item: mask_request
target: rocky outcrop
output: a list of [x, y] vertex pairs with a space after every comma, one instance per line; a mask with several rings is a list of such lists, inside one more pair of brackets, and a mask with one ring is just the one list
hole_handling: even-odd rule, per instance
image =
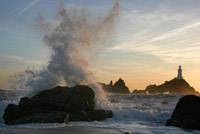
[[35, 123], [51, 123], [56, 122], [60, 123], [70, 121], [84, 121], [103, 120], [103, 119], [112, 117], [112, 111], [106, 110], [94, 110], [95, 105], [94, 104], [94, 99], [95, 95], [93, 90], [90, 87], [82, 85], [77, 85], [79, 86], [71, 87], [61, 87], [59, 86], [52, 89], [43, 90], [34, 96], [30, 98], [25, 97], [20, 99], [19, 105], [11, 104], [9, 104], [5, 110], [4, 116], [3, 117], [5, 121], [6, 124], [14, 124]]
[[187, 83], [189, 82], [187, 82], [183, 79], [177, 79], [175, 78], [170, 81], [166, 81], [166, 82], [162, 84], [157, 86], [158, 85], [151, 85], [147, 86], [145, 90], [140, 91], [138, 90], [139, 91], [134, 90], [133, 92], [134, 94], [138, 94], [139, 92], [143, 93], [145, 92], [149, 94], [162, 94], [166, 93], [173, 94], [182, 94], [186, 95], [188, 94], [199, 95], [199, 92], [195, 91], [196, 90]]
[[111, 80], [110, 84], [106, 85], [105, 83], [99, 83], [105, 91], [112, 93], [118, 93], [125, 94], [129, 94], [130, 92], [124, 81], [123, 79], [122, 81], [121, 77], [117, 82], [115, 82], [113, 86], [112, 82]]
[[167, 120], [166, 125], [170, 126], [174, 126], [179, 127], [186, 129], [199, 129], [200, 131], [200, 97], [192, 95], [189, 95], [182, 97], [177, 104], [175, 109], [172, 114], [171, 119]]
[[140, 90], [134, 89], [136, 90], [133, 90], [132, 94], [147, 94], [147, 91], [145, 90]]

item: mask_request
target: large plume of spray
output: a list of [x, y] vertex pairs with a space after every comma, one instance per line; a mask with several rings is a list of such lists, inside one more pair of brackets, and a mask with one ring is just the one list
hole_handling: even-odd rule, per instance
[[114, 6], [104, 18], [96, 17], [89, 14], [85, 8], [76, 7], [68, 11], [66, 9], [64, 4], [61, 1], [58, 9], [57, 9], [55, 17], [53, 21], [46, 21], [40, 13], [36, 21], [39, 26], [45, 33], [43, 40], [46, 45], [51, 49], [51, 56], [47, 66], [42, 69], [38, 71], [30, 70], [26, 70], [17, 74], [13, 75], [11, 78], [11, 85], [14, 90], [21, 89], [25, 90], [28, 95], [33, 94], [41, 90], [51, 88], [59, 85], [63, 80], [67, 86], [73, 86], [77, 84], [86, 84], [92, 86], [95, 91], [96, 97], [96, 105], [100, 107], [105, 107], [108, 102], [104, 92], [98, 84], [90, 84], [96, 82], [95, 76], [93, 74], [89, 69], [89, 62], [88, 62], [91, 52], [98, 50], [107, 38], [109, 38], [113, 30], [116, 17], [119, 12], [119, 5], [117, 1]]

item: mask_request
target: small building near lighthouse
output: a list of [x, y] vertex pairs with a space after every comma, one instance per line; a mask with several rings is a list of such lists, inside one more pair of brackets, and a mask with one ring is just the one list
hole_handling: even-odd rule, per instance
[[177, 79], [183, 79], [181, 66], [180, 64], [178, 70], [178, 74], [176, 78]]

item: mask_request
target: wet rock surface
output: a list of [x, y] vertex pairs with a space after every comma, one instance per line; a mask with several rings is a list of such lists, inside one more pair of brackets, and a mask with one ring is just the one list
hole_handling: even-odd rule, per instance
[[94, 92], [90, 87], [82, 85], [77, 85], [79, 86], [71, 87], [61, 87], [59, 86], [52, 89], [43, 90], [37, 94], [30, 98], [26, 97], [21, 98], [19, 105], [11, 104], [9, 104], [5, 110], [4, 116], [3, 117], [5, 121], [6, 124], [15, 124], [36, 123], [55, 123], [53, 122], [60, 123], [70, 121], [86, 121], [103, 120], [103, 119], [112, 117], [112, 111], [108, 110], [94, 110], [95, 106], [94, 101], [95, 94]]
[[175, 109], [172, 114], [171, 119], [167, 120], [166, 125], [170, 126], [174, 126], [186, 129], [199, 129], [200, 131], [200, 97], [193, 95], [188, 95], [183, 97], [182, 97], [177, 104]]

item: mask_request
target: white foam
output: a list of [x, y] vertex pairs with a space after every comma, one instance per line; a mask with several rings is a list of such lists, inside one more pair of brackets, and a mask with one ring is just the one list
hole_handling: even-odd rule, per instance
[[[53, 123], [45, 124], [35, 123], [20, 125], [16, 125], [8, 126], [2, 123], [0, 123], [0, 127], [17, 128], [35, 128], [33, 129], [42, 128], [54, 128], [70, 126], [80, 126], [93, 127], [113, 129], [117, 130], [122, 133], [127, 132], [131, 133], [146, 134], [158, 134], [162, 133], [169, 134], [175, 134], [179, 133], [184, 134], [188, 134], [199, 133], [199, 131], [185, 131], [182, 129], [176, 127], [172, 127], [164, 126], [166, 119], [170, 118], [172, 112], [177, 102], [181, 96], [171, 95], [165, 95], [145, 96], [123, 95], [112, 95], [108, 97], [113, 101], [113, 106], [110, 108], [112, 109], [114, 113], [114, 117], [112, 118], [101, 121], [87, 122], [69, 122], [69, 124], [68, 125], [64, 123], [58, 124], [60, 123]], [[1, 106], [2, 110], [9, 102], [4, 102], [0, 103], [2, 107]]]
[[7, 125], [3, 123], [0, 123], [0, 127], [9, 128], [32, 128], [36, 129], [41, 128], [57, 128], [62, 127], [71, 126], [71, 125], [64, 123], [33, 123], [25, 124], [11, 125]]
[[131, 121], [135, 121], [140, 120], [147, 121], [164, 122], [168, 119], [169, 119], [176, 105], [176, 104], [181, 96], [174, 95], [154, 95], [156, 96], [145, 95], [141, 96], [137, 95], [112, 95], [109, 97], [111, 101], [113, 101], [115, 105], [112, 110], [113, 110], [114, 114], [114, 119], [117, 120]]

